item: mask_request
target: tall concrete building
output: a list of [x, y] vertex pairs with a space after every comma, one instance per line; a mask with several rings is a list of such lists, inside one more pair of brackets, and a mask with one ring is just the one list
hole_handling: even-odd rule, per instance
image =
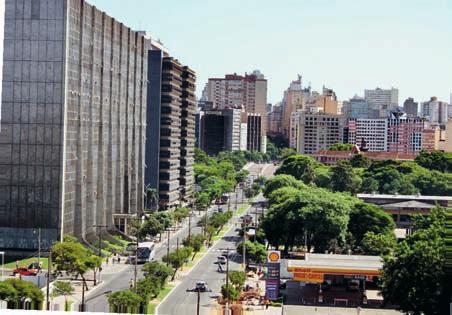
[[448, 116], [448, 104], [446, 102], [438, 101], [437, 97], [432, 97], [429, 101], [422, 103], [422, 115], [429, 120], [430, 123], [435, 124], [443, 125], [447, 124]]
[[163, 209], [173, 207], [184, 201], [188, 201], [193, 190], [193, 174], [195, 131], [195, 109], [196, 105], [194, 93], [195, 87], [195, 74], [191, 69], [183, 65], [176, 59], [169, 56], [168, 52], [160, 47], [152, 47], [155, 49], [149, 51], [149, 71], [148, 80], [150, 86], [148, 90], [148, 123], [146, 133], [146, 156], [145, 185], [157, 190], [159, 194], [159, 206]]
[[292, 112], [290, 119], [290, 124], [289, 143], [289, 147], [296, 149], [297, 149], [298, 143], [299, 143], [298, 139], [299, 135], [299, 126], [302, 110], [298, 111]]
[[38, 246], [35, 230], [41, 228], [42, 247], [46, 247], [67, 233], [84, 239], [97, 232], [95, 225], [106, 225], [112, 227], [117, 217], [126, 218], [141, 212], [143, 207], [143, 174], [146, 116], [148, 39], [85, 2], [80, 0], [44, 0], [22, 1], [6, 0], [5, 9], [0, 146], [0, 248], [22, 251], [35, 250]]
[[403, 105], [403, 109], [408, 115], [413, 116], [418, 116], [418, 111], [419, 113], [418, 107], [419, 103], [414, 101], [414, 99], [410, 97], [405, 100]]
[[[377, 115], [381, 118], [385, 118], [389, 110], [395, 110], [398, 106], [398, 101], [399, 93], [398, 89], [393, 88], [389, 89], [382, 89], [377, 87], [376, 89], [367, 89], [364, 91], [365, 96], [364, 96], [369, 105], [369, 109], [376, 111], [380, 114]], [[372, 118], [379, 118], [377, 117], [369, 117]]]
[[[208, 82], [203, 93], [203, 97], [209, 101], [213, 102], [213, 107], [219, 109], [223, 109], [227, 107], [244, 106], [246, 112], [253, 113], [259, 113], [264, 122], [266, 122], [267, 108], [267, 81], [262, 73], [256, 70], [251, 74], [245, 74], [244, 76], [235, 74], [229, 74], [222, 78], [209, 78]], [[266, 148], [266, 124], [264, 124], [261, 129], [261, 147], [258, 151], [265, 152]]]
[[286, 91], [284, 91], [284, 95], [282, 103], [283, 109], [282, 114], [281, 131], [285, 137], [290, 138], [290, 130], [291, 114], [298, 110], [303, 110], [304, 108], [305, 99], [303, 94], [302, 83], [302, 78], [299, 74], [297, 80], [292, 81]]
[[345, 121], [343, 115], [334, 115], [322, 113], [314, 113], [302, 112], [299, 121], [298, 152], [304, 154], [313, 154], [320, 150], [328, 149], [335, 143], [343, 142], [344, 136], [344, 129]]
[[272, 106], [272, 111], [269, 115], [269, 123], [268, 132], [274, 134], [280, 134], [282, 131], [282, 106], [279, 104]]
[[200, 139], [197, 140], [200, 142], [200, 148], [210, 155], [215, 155], [222, 151], [232, 151], [247, 150], [247, 114], [241, 108], [226, 108], [222, 110], [205, 111], [201, 117], [200, 128]]
[[331, 114], [335, 115], [340, 114], [338, 106], [339, 106], [337, 99], [336, 92], [335, 94], [334, 90], [323, 87], [322, 91], [322, 95], [316, 100], [316, 104], [319, 109], [319, 111], [321, 111], [327, 114]]
[[347, 136], [348, 143], [353, 144], [360, 146], [364, 141], [369, 151], [387, 151], [388, 147], [388, 119], [377, 119], [353, 118], [348, 121], [348, 138]]

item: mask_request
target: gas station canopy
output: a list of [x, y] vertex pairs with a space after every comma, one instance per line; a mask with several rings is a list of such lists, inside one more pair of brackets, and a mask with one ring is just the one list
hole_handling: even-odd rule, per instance
[[326, 274], [331, 275], [337, 275], [361, 277], [365, 278], [370, 281], [376, 276], [380, 276], [383, 264], [382, 259], [378, 256], [345, 255], [327, 254], [318, 254], [306, 253], [304, 260], [289, 260], [287, 270], [288, 272], [293, 273], [293, 280], [310, 283], [323, 283]]

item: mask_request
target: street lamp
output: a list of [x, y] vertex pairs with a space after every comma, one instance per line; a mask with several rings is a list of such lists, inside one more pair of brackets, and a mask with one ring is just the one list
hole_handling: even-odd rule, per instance
[[[40, 266], [41, 249], [41, 228], [38, 228], [38, 257], [38, 266]], [[33, 234], [36, 234], [36, 230], [35, 231], [34, 229]]]

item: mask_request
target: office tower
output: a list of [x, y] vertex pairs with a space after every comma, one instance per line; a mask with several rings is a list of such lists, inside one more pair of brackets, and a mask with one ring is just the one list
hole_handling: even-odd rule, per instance
[[247, 127], [246, 114], [241, 108], [227, 108], [226, 109], [213, 111], [205, 111], [201, 117], [200, 136], [200, 148], [210, 155], [216, 155], [222, 151], [234, 151], [245, 150], [247, 149], [246, 142]]
[[153, 50], [149, 51], [149, 65], [148, 112], [146, 134], [146, 157], [145, 186], [159, 190], [159, 205], [161, 209], [170, 208], [180, 204], [184, 201], [188, 201], [193, 185], [194, 131], [195, 100], [194, 94], [195, 82], [195, 76], [194, 72], [169, 55], [168, 51], [155, 45], [153, 41]]
[[418, 114], [418, 102], [414, 102], [414, 99], [410, 97], [405, 100], [403, 105], [403, 109], [408, 115], [413, 116], [417, 116]]
[[322, 149], [329, 149], [333, 144], [343, 142], [344, 115], [334, 115], [322, 113], [314, 113], [302, 112], [301, 115], [299, 125], [298, 148], [298, 152], [304, 154], [313, 154]]
[[395, 110], [398, 106], [398, 89], [393, 88], [389, 89], [382, 89], [377, 87], [377, 89], [365, 90], [365, 99], [369, 105], [369, 109], [377, 112], [379, 117], [368, 117], [371, 118], [386, 118], [388, 110]]
[[427, 118], [430, 123], [434, 124], [445, 125], [448, 119], [448, 104], [446, 102], [438, 101], [437, 97], [431, 97], [431, 99], [427, 102], [422, 103], [422, 115]]
[[35, 250], [38, 246], [35, 230], [41, 228], [42, 248], [46, 248], [67, 233], [83, 239], [95, 236], [99, 229], [94, 225], [121, 225], [131, 216], [141, 212], [143, 207], [143, 166], [145, 130], [147, 65], [148, 39], [82, 0], [28, 1], [5, 0], [5, 14], [0, 149], [0, 248], [22, 251]]
[[364, 140], [369, 151], [387, 151], [388, 146], [387, 145], [388, 135], [387, 137], [388, 129], [388, 119], [377, 119], [355, 118], [351, 118], [348, 122], [348, 143], [360, 146]]
[[[244, 106], [246, 112], [255, 113], [259, 113], [264, 121], [266, 121], [267, 109], [267, 81], [264, 76], [257, 69], [251, 74], [245, 74], [244, 76], [235, 74], [228, 74], [223, 78], [209, 78], [208, 82], [206, 85], [203, 95], [207, 100], [213, 102], [213, 108], [223, 109], [227, 107]], [[266, 138], [266, 127], [264, 123], [261, 130], [261, 137]], [[261, 140], [262, 146], [258, 151], [265, 152], [266, 148], [264, 145], [266, 143], [266, 139]]]

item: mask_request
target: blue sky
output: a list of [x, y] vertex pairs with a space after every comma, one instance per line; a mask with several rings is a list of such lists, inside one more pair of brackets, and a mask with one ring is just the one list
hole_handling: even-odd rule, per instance
[[379, 86], [384, 88], [399, 87], [399, 103], [410, 95], [423, 102], [434, 95], [449, 103], [452, 87], [452, 0], [240, 0], [90, 0], [88, 1], [132, 28], [147, 30], [155, 38], [159, 38], [180, 61], [192, 67], [197, 73], [197, 92], [199, 96], [207, 78], [222, 76], [226, 73], [242, 73], [258, 69], [268, 78], [268, 101], [274, 103], [281, 100], [283, 91], [298, 73], [302, 73], [304, 82], [319, 90], [325, 85], [334, 89], [340, 100], [348, 99], [355, 94], [362, 95], [364, 89]]

